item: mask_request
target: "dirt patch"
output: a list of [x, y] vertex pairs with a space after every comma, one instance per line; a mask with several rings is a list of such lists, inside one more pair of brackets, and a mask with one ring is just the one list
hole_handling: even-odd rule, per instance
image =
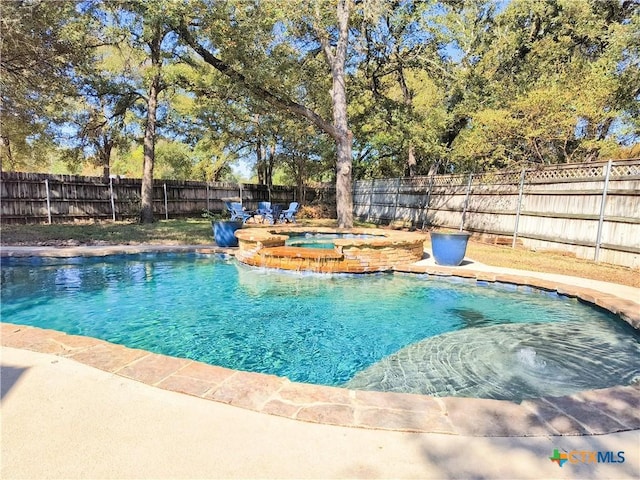
[[550, 273], [569, 275], [626, 285], [640, 288], [640, 270], [633, 269], [581, 259], [565, 252], [532, 251], [519, 246], [513, 249], [509, 246], [491, 245], [473, 241], [469, 242], [467, 254], [470, 258], [483, 263], [496, 266]]

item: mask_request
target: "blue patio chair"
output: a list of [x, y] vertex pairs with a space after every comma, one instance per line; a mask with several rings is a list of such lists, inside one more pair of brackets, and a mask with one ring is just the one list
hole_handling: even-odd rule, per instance
[[274, 225], [277, 221], [281, 221], [282, 206], [275, 204], [263, 215], [263, 221], [265, 220]]
[[271, 202], [258, 202], [258, 207], [256, 211], [256, 214], [261, 216], [262, 218], [263, 223], [268, 214], [270, 214], [271, 210]]
[[245, 210], [240, 202], [225, 202], [225, 206], [231, 215], [231, 220], [241, 220], [244, 224], [248, 219], [253, 217], [253, 213]]
[[297, 223], [295, 216], [298, 212], [299, 208], [299, 202], [291, 202], [288, 209], [282, 211], [279, 218], [283, 222], [288, 222]]

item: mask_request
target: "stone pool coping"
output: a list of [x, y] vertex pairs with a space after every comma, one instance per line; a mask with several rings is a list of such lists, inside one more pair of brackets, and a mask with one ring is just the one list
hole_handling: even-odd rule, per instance
[[309, 232], [325, 234], [339, 234], [370, 235], [370, 238], [349, 237], [345, 238], [336, 238], [333, 243], [340, 246], [356, 246], [364, 244], [374, 246], [386, 246], [415, 241], [418, 237], [424, 241], [428, 238], [427, 234], [416, 232], [407, 232], [396, 230], [384, 230], [373, 228], [356, 227], [347, 229], [336, 227], [309, 227], [294, 225], [285, 225], [261, 226], [255, 227], [248, 225], [244, 228], [237, 231], [236, 235], [239, 239], [263, 243], [265, 246], [275, 242], [279, 245], [283, 241], [291, 234], [297, 234]]
[[[542, 436], [603, 434], [640, 429], [640, 384], [580, 392], [573, 395], [525, 400], [518, 404], [510, 401], [452, 397], [437, 398], [422, 395], [350, 390], [341, 388], [298, 383], [277, 376], [232, 370], [185, 359], [171, 357], [130, 348], [88, 337], [70, 335], [57, 331], [0, 322], [0, 343], [4, 346], [24, 349], [66, 357], [90, 366], [160, 388], [224, 403], [259, 412], [310, 422], [372, 429], [477, 436]], [[502, 282], [537, 287], [576, 297], [615, 312], [637, 328], [640, 323], [640, 305], [631, 299], [638, 289], [591, 281], [595, 288], [572, 285], [558, 280], [574, 279], [580, 286], [588, 282], [583, 279], [513, 270], [473, 264], [460, 267], [442, 267], [423, 261], [395, 269], [401, 272], [472, 278], [485, 282]], [[47, 247], [2, 247], [0, 255], [18, 257], [38, 256], [63, 257], [155, 252], [234, 253], [230, 249], [202, 246], [145, 246], [51, 248]]]

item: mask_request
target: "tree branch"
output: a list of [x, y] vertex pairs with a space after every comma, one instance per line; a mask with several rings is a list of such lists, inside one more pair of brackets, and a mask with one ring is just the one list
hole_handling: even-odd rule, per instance
[[204, 61], [235, 82], [243, 86], [250, 92], [259, 98], [264, 100], [279, 109], [284, 110], [306, 119], [336, 140], [339, 138], [339, 133], [332, 123], [327, 121], [315, 112], [307, 107], [286, 98], [281, 98], [262, 87], [251, 83], [244, 74], [234, 69], [197, 42], [185, 24], [183, 23], [176, 27], [176, 31], [181, 39], [191, 47], [196, 53], [202, 57]]

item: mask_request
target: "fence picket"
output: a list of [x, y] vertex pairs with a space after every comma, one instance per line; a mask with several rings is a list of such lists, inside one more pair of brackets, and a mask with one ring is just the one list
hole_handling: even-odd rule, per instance
[[[138, 217], [141, 187], [141, 180], [113, 177], [107, 181], [100, 177], [91, 177], [13, 172], [0, 172], [1, 195], [0, 202], [0, 222], [5, 223], [36, 223], [45, 222], [54, 223], [82, 219], [105, 220], [115, 220], [116, 215], [121, 219]], [[246, 184], [241, 185], [225, 182], [203, 182], [168, 180], [154, 184], [155, 213], [161, 218], [199, 216], [205, 211], [220, 212], [224, 210], [223, 198], [237, 197], [241, 190], [245, 205], [250, 209], [256, 209], [259, 201], [266, 201], [270, 194], [272, 203], [287, 205], [295, 199], [295, 187], [274, 186], [269, 189], [266, 185]], [[305, 187], [306, 204], [314, 203], [331, 206], [335, 205], [335, 187]]]
[[[354, 202], [354, 212], [368, 212], [365, 218], [385, 225], [397, 220], [412, 221], [417, 228], [427, 225], [455, 229], [461, 227], [473, 233], [503, 238], [514, 247], [518, 241], [531, 248], [569, 251], [579, 257], [593, 259], [597, 252], [597, 260], [640, 269], [640, 158], [583, 164], [555, 165], [512, 172], [498, 172], [472, 175], [471, 183], [468, 175], [438, 175], [411, 179], [403, 183], [401, 209], [398, 200], [398, 179], [376, 179], [373, 195], [357, 196]], [[359, 192], [367, 181], [355, 181], [354, 191]], [[356, 215], [360, 220], [364, 215]]]

